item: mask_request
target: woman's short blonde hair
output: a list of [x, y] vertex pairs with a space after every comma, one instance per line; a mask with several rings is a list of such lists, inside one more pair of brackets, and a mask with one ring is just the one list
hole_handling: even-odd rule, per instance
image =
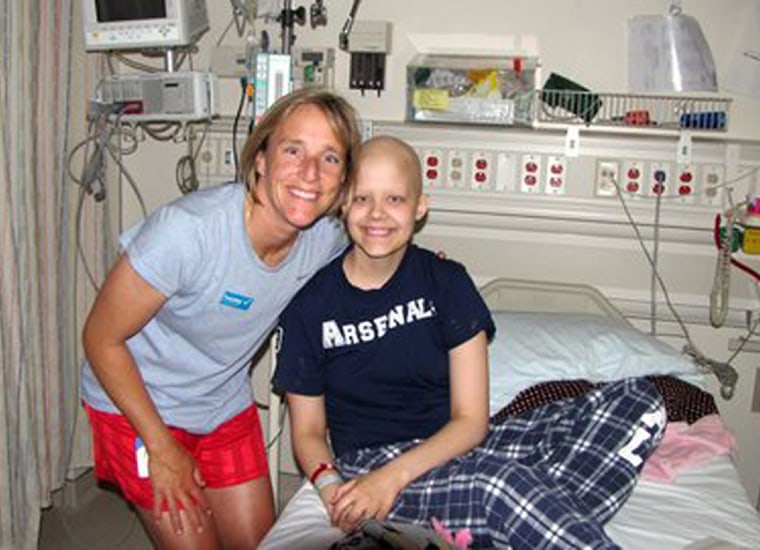
[[[349, 180], [352, 174], [361, 137], [355, 109], [342, 97], [326, 89], [315, 87], [306, 87], [284, 96], [277, 100], [254, 127], [247, 139], [242, 151], [238, 177], [252, 191], [258, 181], [258, 174], [256, 170], [256, 157], [266, 149], [270, 138], [279, 126], [284, 121], [299, 107], [307, 105], [314, 105], [324, 113], [336, 137], [346, 151], [344, 173], [339, 200], [335, 203], [339, 206], [345, 194]], [[332, 209], [331, 214], [337, 210]]]

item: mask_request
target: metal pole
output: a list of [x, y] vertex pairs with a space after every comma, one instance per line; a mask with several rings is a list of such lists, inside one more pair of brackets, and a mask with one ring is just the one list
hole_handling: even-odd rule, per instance
[[284, 0], [284, 6], [282, 16], [282, 47], [281, 51], [285, 54], [290, 54], [291, 50], [293, 30], [294, 21], [293, 4], [292, 0]]
[[168, 48], [165, 53], [165, 71], [171, 73], [175, 71], [175, 66], [174, 51], [172, 48]]

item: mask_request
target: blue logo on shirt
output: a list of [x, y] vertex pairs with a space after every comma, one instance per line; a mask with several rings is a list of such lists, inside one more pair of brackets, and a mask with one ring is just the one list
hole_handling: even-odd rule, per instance
[[253, 298], [249, 297], [229, 291], [226, 291], [223, 296], [220, 302], [223, 305], [244, 311], [249, 309], [254, 300]]

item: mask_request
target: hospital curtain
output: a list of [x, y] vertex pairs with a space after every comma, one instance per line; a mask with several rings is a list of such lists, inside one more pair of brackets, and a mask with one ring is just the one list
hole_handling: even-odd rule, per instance
[[[83, 255], [91, 257], [91, 269], [102, 271], [105, 259], [98, 261], [104, 246], [99, 232], [104, 216], [89, 209], [77, 224], [79, 191], [67, 175], [67, 151], [84, 133], [88, 65], [75, 36], [81, 32], [75, 0], [0, 0], [0, 125], [0, 253], [0, 473], [0, 549], [36, 549], [41, 509], [50, 504], [53, 492], [64, 484], [76, 443], [73, 433], [80, 410], [77, 397], [78, 369], [80, 355], [79, 334], [84, 310], [93, 297], [77, 256], [77, 241], [81, 241]], [[82, 238], [77, 239], [77, 228], [83, 228]]]

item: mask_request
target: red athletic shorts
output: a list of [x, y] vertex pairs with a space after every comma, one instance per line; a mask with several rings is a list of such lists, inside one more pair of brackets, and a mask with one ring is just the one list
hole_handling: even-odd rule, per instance
[[[268, 475], [268, 466], [258, 412], [254, 405], [230, 419], [208, 434], [193, 434], [179, 428], [169, 427], [172, 434], [188, 451], [195, 460], [208, 488], [220, 488], [239, 484]], [[149, 477], [139, 477], [137, 459], [138, 435], [124, 416], [96, 410], [85, 404], [92, 428], [93, 438], [94, 473], [98, 480], [119, 486], [126, 499], [141, 508], [149, 510], [153, 508], [153, 492]]]

